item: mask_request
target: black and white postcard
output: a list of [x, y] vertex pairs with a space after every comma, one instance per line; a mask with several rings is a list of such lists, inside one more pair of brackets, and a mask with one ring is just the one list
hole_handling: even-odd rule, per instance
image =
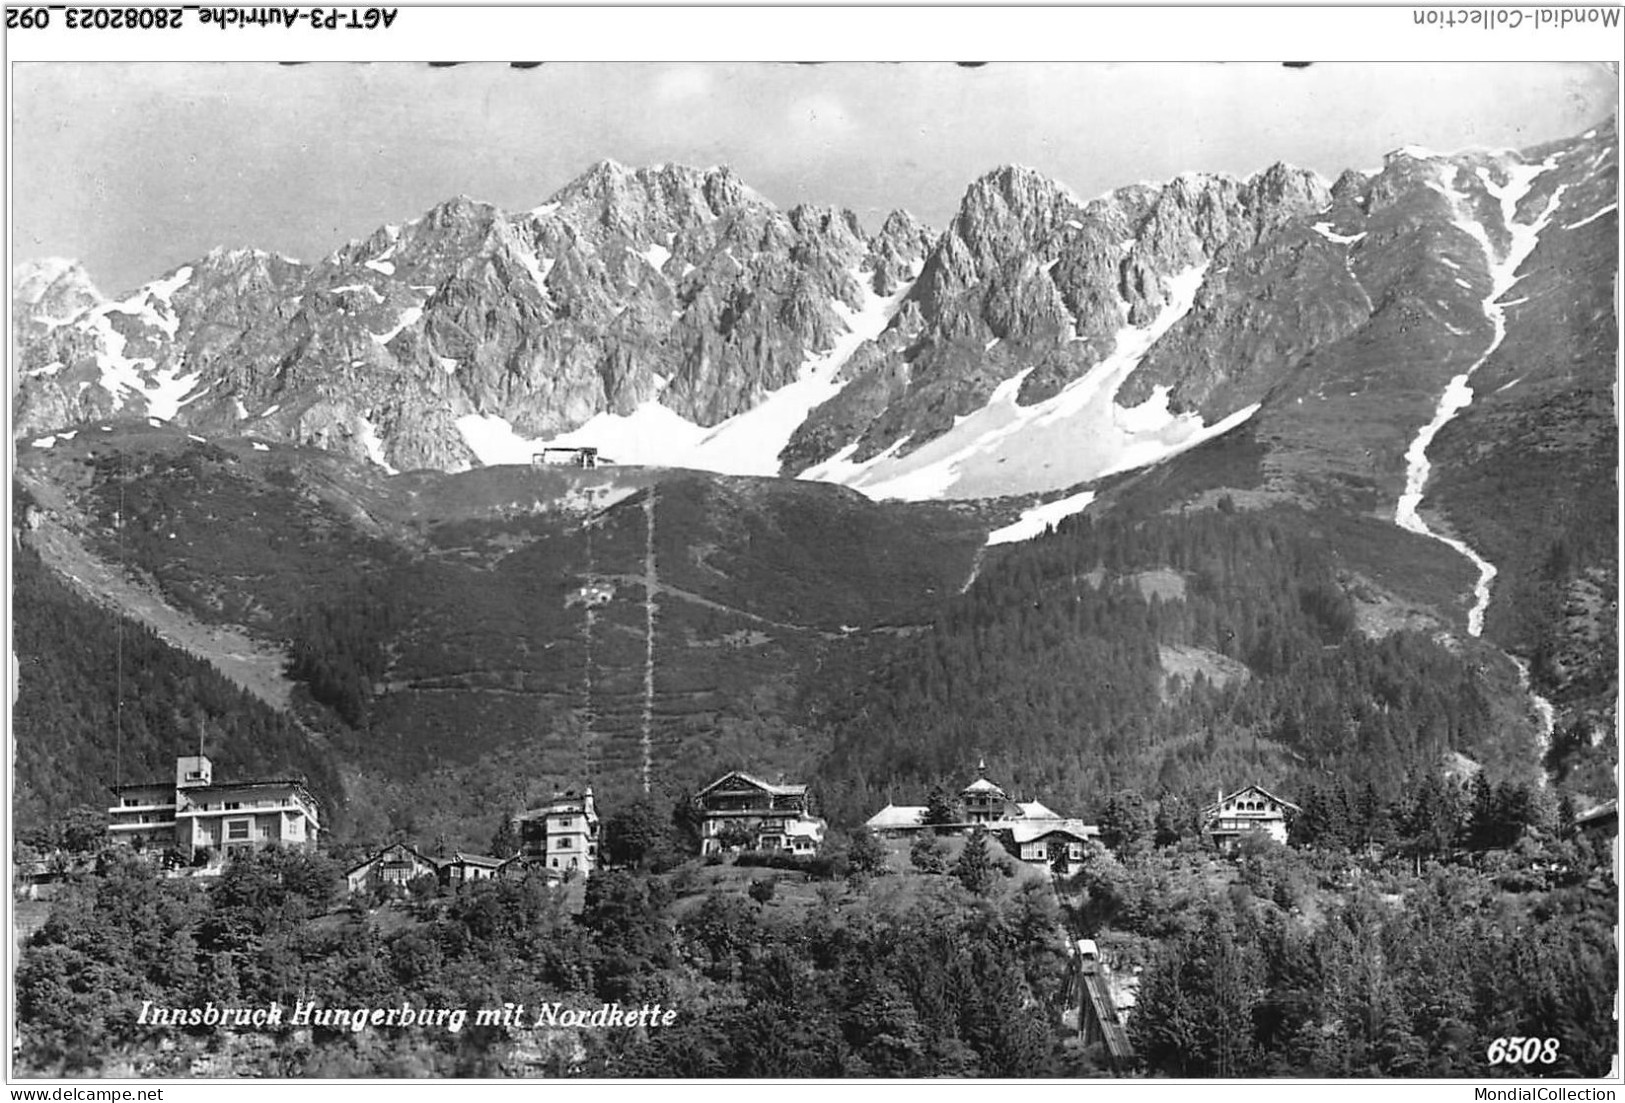
[[611, 1081], [1027, 1081], [1058, 1096], [1160, 1080], [1264, 1094], [1345, 1080], [1449, 1085], [1458, 1099], [1608, 1100], [1618, 1086], [1619, 8], [119, 8], [7, 7], [10, 480], [9, 1080], [125, 1081], [130, 1101], [194, 1080], [314, 1081], [325, 1099], [357, 1080], [575, 1078]]

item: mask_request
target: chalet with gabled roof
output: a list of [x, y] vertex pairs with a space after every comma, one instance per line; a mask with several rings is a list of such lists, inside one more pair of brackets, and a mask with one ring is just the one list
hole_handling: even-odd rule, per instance
[[770, 783], [743, 771], [733, 771], [711, 782], [696, 795], [701, 821], [701, 854], [717, 854], [732, 845], [764, 850], [784, 850], [808, 854], [815, 852], [825, 836], [825, 820], [810, 814], [807, 787], [802, 784]]
[[1023, 801], [1012, 798], [1002, 786], [987, 778], [985, 762], [980, 762], [976, 779], [959, 791], [954, 802], [954, 821], [935, 825], [925, 823], [927, 806], [889, 804], [865, 823], [867, 829], [880, 835], [903, 836], [928, 829], [947, 834], [963, 834], [980, 828], [989, 832], [1025, 862], [1047, 866], [1057, 853], [1064, 854], [1070, 864], [1083, 860], [1086, 843], [1099, 835], [1098, 827], [1057, 813], [1038, 800]]
[[1057, 818], [1053, 820], [1016, 821], [1010, 827], [1011, 841], [1023, 861], [1033, 864], [1050, 864], [1060, 855], [1069, 866], [1083, 861], [1087, 844], [1098, 839], [1100, 832], [1098, 826], [1085, 824], [1082, 820]]
[[1002, 788], [982, 775], [959, 793], [959, 802], [963, 812], [963, 819], [971, 824], [988, 823], [1009, 818], [1010, 806], [1013, 803]]
[[454, 887], [477, 881], [495, 879], [506, 860], [487, 855], [467, 854], [459, 851], [439, 863], [439, 876], [442, 883]]
[[404, 842], [398, 842], [386, 847], [346, 871], [346, 883], [351, 892], [372, 891], [385, 886], [397, 886], [404, 889], [410, 882], [424, 875], [438, 878], [439, 864]]
[[1261, 832], [1283, 845], [1287, 840], [1288, 817], [1296, 815], [1300, 810], [1298, 806], [1275, 795], [1255, 784], [1225, 796], [1221, 793], [1215, 803], [1204, 809], [1202, 817], [1204, 833], [1218, 851], [1228, 854], [1234, 854], [1241, 839], [1253, 832]]

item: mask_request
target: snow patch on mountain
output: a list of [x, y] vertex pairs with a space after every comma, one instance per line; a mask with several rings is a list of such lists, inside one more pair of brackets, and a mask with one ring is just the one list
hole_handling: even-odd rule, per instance
[[709, 431], [683, 417], [657, 401], [651, 400], [641, 404], [629, 415], [599, 414], [578, 429], [545, 442], [549, 447], [597, 447], [602, 456], [617, 463], [653, 466], [690, 466], [682, 461]]
[[[652, 398], [627, 415], [602, 412], [572, 431], [550, 438], [524, 438], [503, 419], [492, 415], [470, 415], [456, 421], [462, 437], [482, 464], [523, 464], [544, 447], [595, 447], [603, 458], [620, 464], [694, 468], [723, 474], [773, 476], [778, 473], [778, 457], [812, 409], [833, 397], [846, 385], [839, 373], [859, 347], [880, 336], [912, 287], [912, 279], [885, 298], [874, 293], [856, 269], [852, 274], [865, 299], [856, 311], [837, 300], [830, 305], [846, 324], [846, 332], [828, 349], [808, 356], [796, 380], [770, 393], [750, 409], [710, 428], [694, 424]], [[642, 254], [652, 265], [670, 258], [658, 246]], [[657, 378], [657, 394], [667, 381]]]
[[534, 454], [546, 447], [595, 447], [605, 462], [654, 466], [681, 466], [676, 460], [693, 447], [708, 430], [687, 420], [656, 401], [646, 401], [628, 415], [600, 413], [576, 429], [553, 438], [527, 438], [518, 434], [507, 420], [495, 414], [474, 414], [458, 418], [455, 424], [465, 442], [483, 466], [529, 464]]
[[390, 465], [385, 458], [382, 442], [378, 436], [376, 428], [369, 419], [363, 416], [358, 416], [357, 420], [358, 436], [370, 459], [390, 475], [398, 474], [397, 470]]
[[1066, 517], [1083, 511], [1096, 497], [1095, 491], [1084, 491], [1073, 495], [1024, 510], [1015, 522], [989, 533], [986, 542], [988, 546], [1024, 541], [1043, 535], [1050, 527]]
[[88, 315], [89, 325], [101, 342], [102, 348], [98, 360], [100, 371], [99, 384], [112, 396], [114, 410], [121, 409], [128, 397], [137, 396], [144, 400], [149, 417], [170, 420], [201, 377], [199, 372], [182, 375], [180, 366], [158, 370], [152, 358], [131, 359], [125, 355], [126, 337], [111, 324], [109, 313], [126, 313], [119, 304], [96, 307]]
[[414, 324], [421, 318], [423, 311], [422, 306], [413, 306], [405, 309], [398, 317], [396, 325], [386, 333], [382, 334], [373, 333], [371, 336], [374, 342], [381, 346], [385, 346], [406, 328]]
[[179, 322], [172, 305], [172, 295], [189, 282], [195, 269], [188, 265], [180, 268], [168, 277], [158, 280], [147, 287], [148, 299], [156, 299], [162, 309], [156, 311], [148, 309], [147, 313], [153, 322], [171, 339], [175, 338]]
[[1395, 522], [1403, 529], [1441, 541], [1471, 561], [1479, 571], [1474, 602], [1468, 613], [1468, 635], [1480, 637], [1496, 568], [1462, 540], [1432, 531], [1418, 514], [1431, 468], [1426, 452], [1439, 430], [1472, 402], [1475, 394], [1468, 380], [1499, 347], [1506, 335], [1506, 304], [1498, 300], [1519, 280], [1518, 269], [1539, 244], [1540, 235], [1555, 213], [1565, 186], [1555, 188], [1541, 213], [1529, 224], [1516, 222], [1517, 206], [1540, 175], [1556, 166], [1554, 157], [1538, 165], [1512, 164], [1507, 167], [1507, 183], [1498, 185], [1487, 168], [1480, 166], [1476, 172], [1486, 191], [1498, 199], [1509, 240], [1506, 253], [1499, 257], [1483, 223], [1474, 216], [1467, 195], [1454, 186], [1463, 170], [1457, 168], [1450, 182], [1435, 188], [1451, 200], [1455, 226], [1478, 242], [1489, 264], [1492, 286], [1481, 306], [1494, 331], [1489, 345], [1467, 370], [1451, 379], [1441, 397], [1433, 419], [1424, 425], [1405, 453], [1407, 468], [1406, 487], [1397, 504]]
[[1351, 244], [1359, 242], [1367, 235], [1363, 232], [1353, 235], [1343, 235], [1335, 233], [1332, 229], [1330, 222], [1324, 221], [1314, 224], [1314, 230], [1324, 238], [1335, 243], [1344, 244]]
[[357, 283], [333, 287], [329, 289], [329, 293], [334, 294], [349, 292], [367, 292], [372, 296], [375, 302], [381, 303], [385, 301], [385, 296], [376, 289], [370, 285]]
[[1607, 205], [1591, 215], [1581, 220], [1563, 225], [1562, 229], [1571, 230], [1580, 228], [1618, 209], [1618, 202]]
[[658, 271], [663, 269], [666, 262], [670, 259], [671, 251], [656, 242], [640, 254], [652, 267]]
[[909, 433], [868, 461], [854, 462], [852, 458], [859, 448], [859, 442], [855, 441], [845, 446], [828, 459], [803, 471], [798, 477], [805, 480], [831, 482], [851, 486], [865, 474], [894, 459], [913, 437]]
[[528, 464], [542, 442], [520, 437], [506, 419], [494, 414], [470, 414], [456, 419], [455, 425], [464, 442], [483, 465]]
[[539, 258], [534, 249], [527, 244], [522, 243], [515, 251], [519, 260], [531, 277], [538, 290], [546, 300], [551, 298], [550, 293], [546, 285], [546, 280], [555, 262], [554, 258]]
[[888, 297], [878, 296], [856, 270], [853, 274], [865, 297], [857, 311], [836, 300], [830, 305], [847, 326], [847, 330], [828, 350], [808, 356], [796, 380], [768, 394], [759, 404], [711, 429], [690, 448], [673, 457], [673, 466], [691, 467], [727, 474], [772, 476], [778, 473], [778, 458], [795, 431], [814, 409], [842, 391], [847, 382], [838, 378], [843, 367], [859, 347], [881, 335], [913, 285], [912, 278]]
[[1049, 400], [1025, 407], [1016, 402], [1031, 367], [998, 385], [985, 407], [957, 421], [954, 428], [906, 456], [896, 456], [897, 445], [865, 463], [852, 464], [848, 450], [802, 473], [802, 477], [836, 481], [877, 499], [921, 500], [945, 497], [981, 497], [1057, 490], [1116, 471], [1158, 461], [1242, 423], [1256, 411], [1257, 405], [1236, 412], [1214, 426], [1204, 426], [1198, 415], [1175, 415], [1168, 409], [1166, 389], [1159, 389], [1144, 403], [1129, 410], [1115, 405], [1115, 394], [1153, 344], [1190, 310], [1207, 268], [1190, 268], [1170, 280], [1168, 302], [1149, 326], [1121, 328], [1111, 353]]

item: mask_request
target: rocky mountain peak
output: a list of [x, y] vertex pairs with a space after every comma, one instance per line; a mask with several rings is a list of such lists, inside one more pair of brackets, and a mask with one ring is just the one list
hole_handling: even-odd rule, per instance
[[1370, 182], [1370, 178], [1355, 169], [1347, 169], [1341, 173], [1331, 189], [1331, 197], [1334, 202], [1360, 202]]
[[788, 217], [789, 226], [802, 238], [819, 240], [829, 247], [855, 259], [860, 258], [866, 247], [866, 235], [854, 211], [827, 206], [799, 205], [790, 211]]
[[1251, 202], [1255, 209], [1269, 210], [1272, 221], [1280, 221], [1279, 216], [1290, 217], [1323, 209], [1331, 202], [1331, 190], [1316, 172], [1277, 162], [1247, 181]]
[[894, 240], [904, 240], [930, 231], [906, 209], [896, 209], [888, 213], [882, 224], [877, 237], [881, 239]]
[[573, 200], [612, 200], [624, 193], [634, 174], [632, 170], [612, 159], [602, 159], [593, 164], [550, 197], [549, 202], [568, 203]]
[[466, 195], [460, 194], [431, 208], [416, 225], [423, 230], [461, 230], [471, 227], [486, 227], [500, 212], [491, 204], [473, 199]]
[[726, 209], [748, 205], [757, 205], [765, 203], [760, 196], [744, 184], [729, 166], [723, 165], [708, 171], [704, 178], [704, 194], [713, 212], [720, 214]]
[[53, 323], [69, 320], [87, 308], [106, 300], [78, 261], [62, 258], [45, 258], [20, 264], [13, 269], [13, 308], [15, 316]]
[[725, 166], [702, 169], [676, 164], [630, 169], [613, 161], [601, 161], [552, 195], [533, 215], [550, 223], [563, 223], [596, 242], [605, 235], [622, 235], [635, 240], [664, 238], [676, 233], [693, 231], [732, 214], [757, 223], [779, 212], [742, 182]]
[[258, 249], [231, 249], [215, 248], [190, 266], [193, 270], [192, 278], [181, 288], [183, 298], [206, 297], [216, 291], [229, 291], [236, 295], [268, 293], [301, 281], [309, 270], [305, 265], [288, 257]]
[[1036, 170], [1026, 166], [1010, 164], [992, 170], [973, 182], [964, 195], [956, 221], [971, 227], [981, 223], [1013, 221], [1029, 226], [1053, 222], [1064, 207], [1068, 210], [1082, 206], [1064, 187]]
[[1418, 147], [1406, 146], [1385, 155], [1382, 168], [1369, 182], [1366, 194], [1365, 211], [1373, 216], [1391, 207], [1418, 189], [1439, 184], [1443, 174], [1453, 173], [1454, 169], [1446, 157]]
[[894, 210], [887, 215], [878, 234], [869, 241], [869, 249], [874, 261], [873, 289], [878, 295], [891, 295], [907, 279], [918, 272], [936, 236], [906, 210]]

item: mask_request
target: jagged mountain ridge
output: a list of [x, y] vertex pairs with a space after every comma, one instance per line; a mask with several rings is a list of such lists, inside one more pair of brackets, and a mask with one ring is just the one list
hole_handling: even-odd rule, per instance
[[781, 213], [724, 169], [699, 170], [675, 166], [632, 170], [604, 161], [532, 211], [511, 214], [460, 196], [403, 226], [388, 226], [309, 267], [255, 251], [216, 251], [115, 303], [102, 303], [65, 325], [40, 319], [41, 331], [23, 342], [18, 432], [116, 416], [152, 416], [207, 432], [241, 432], [334, 448], [390, 467], [459, 470], [480, 462], [457, 418], [498, 416], [525, 438], [556, 435], [604, 413], [626, 415], [654, 399], [697, 426], [715, 425], [797, 378], [808, 359], [847, 331], [840, 310], [859, 311], [869, 288], [890, 294], [918, 262], [927, 235], [900, 211], [870, 240], [851, 213], [803, 206]]
[[[1617, 135], [1612, 120], [1584, 135], [1520, 153], [1396, 151], [1376, 173], [1347, 172], [1330, 188], [1311, 176], [1279, 166], [1244, 181], [1190, 174], [1157, 191], [1139, 186], [1079, 206], [1061, 188], [977, 187], [926, 266], [917, 288], [942, 288], [949, 259], [974, 255], [988, 222], [1016, 226], [1008, 252], [1031, 263], [992, 272], [962, 263], [957, 295], [933, 291], [940, 303], [1042, 303], [1045, 323], [1011, 335], [987, 324], [996, 311], [937, 312], [946, 322], [863, 363], [853, 384], [811, 416], [791, 444], [797, 463], [822, 459], [815, 472], [881, 496], [982, 495], [1005, 487], [1055, 491], [1165, 456], [1232, 422], [1256, 415], [1264, 433], [1294, 457], [1276, 466], [1280, 493], [1317, 498], [1344, 494], [1352, 480], [1396, 501], [1405, 475], [1405, 451], [1450, 380], [1483, 353], [1492, 336], [1490, 270], [1504, 262], [1515, 222], [1534, 244], [1509, 275], [1515, 280], [1553, 269], [1565, 292], [1506, 314], [1509, 340], [1584, 283], [1607, 287], [1614, 265], [1575, 267], [1564, 262], [1569, 237], [1593, 242], [1605, 258], [1614, 252]], [[1059, 289], [1069, 262], [1115, 234], [1125, 208], [1142, 212], [1133, 237], [1120, 238], [1119, 285], [1095, 283], [1100, 313], [1077, 315]], [[1508, 213], [1498, 199], [1517, 177], [1534, 189]], [[1083, 240], [1077, 251], [1054, 260], [1057, 224]], [[1062, 316], [1061, 334], [1029, 339]], [[1191, 296], [1173, 294], [1186, 279], [1197, 283]], [[1001, 282], [1022, 271], [1012, 295]]]
[[[1345, 173], [1335, 184], [1280, 163], [1247, 179], [1189, 172], [1164, 185], [1134, 184], [1087, 202], [1035, 171], [1008, 165], [973, 181], [947, 231], [935, 236], [898, 211], [870, 238], [851, 212], [800, 206], [784, 214], [724, 169], [597, 165], [532, 211], [510, 213], [459, 196], [405, 226], [387, 226], [310, 267], [255, 252], [219, 252], [65, 325], [30, 321], [22, 343], [18, 433], [115, 415], [151, 415], [207, 433], [243, 433], [336, 449], [394, 470], [524, 461], [536, 442], [605, 443], [617, 458], [748, 473], [812, 474], [882, 497], [956, 497], [1057, 490], [1182, 449], [1261, 410], [1271, 435], [1331, 452], [1320, 466], [1390, 484], [1437, 388], [1483, 339], [1485, 259], [1438, 188], [1440, 174], [1467, 165], [1467, 205], [1485, 208], [1484, 233], [1505, 236], [1477, 167], [1503, 182], [1510, 168], [1567, 156], [1610, 191], [1618, 168], [1590, 154], [1613, 147], [1614, 125], [1529, 153], [1393, 154], [1377, 174]], [[1352, 418], [1374, 434], [1351, 459], [1323, 423]], [[1377, 360], [1422, 367], [1416, 378], [1354, 381]], [[1552, 221], [1565, 226], [1588, 215], [1574, 186]], [[1587, 234], [1606, 237], [1613, 220], [1596, 219]], [[1369, 410], [1341, 401], [1365, 393]]]

